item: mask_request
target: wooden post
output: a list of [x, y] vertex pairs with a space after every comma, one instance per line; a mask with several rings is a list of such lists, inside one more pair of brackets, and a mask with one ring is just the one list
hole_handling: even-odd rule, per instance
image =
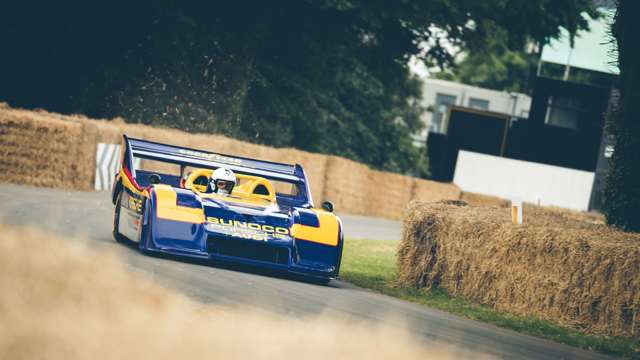
[[515, 224], [522, 224], [523, 222], [523, 204], [521, 199], [512, 199], [511, 206], [511, 212], [512, 222]]

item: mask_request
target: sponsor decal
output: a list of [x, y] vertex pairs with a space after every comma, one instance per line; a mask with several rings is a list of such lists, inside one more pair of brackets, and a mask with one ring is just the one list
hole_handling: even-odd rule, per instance
[[184, 149], [180, 149], [179, 152], [181, 154], [199, 158], [214, 161], [231, 164], [241, 164], [243, 160], [239, 159], [225, 156], [217, 154], [209, 153], [205, 153], [197, 151]]
[[128, 224], [130, 228], [136, 230], [138, 229], [140, 224], [140, 220], [137, 216], [129, 215], [128, 220]]
[[138, 213], [141, 213], [142, 211], [142, 199], [138, 199], [130, 196], [129, 195], [127, 204], [129, 209], [133, 210]]
[[270, 238], [285, 239], [290, 239], [290, 232], [288, 228], [256, 223], [244, 222], [236, 220], [226, 219], [215, 217], [207, 217], [207, 229], [214, 231], [223, 233], [230, 236], [262, 241], [266, 241]]

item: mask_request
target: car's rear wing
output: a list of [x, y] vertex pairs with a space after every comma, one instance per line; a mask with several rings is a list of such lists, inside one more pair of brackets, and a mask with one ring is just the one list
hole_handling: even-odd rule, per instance
[[139, 158], [171, 163], [183, 166], [214, 169], [224, 167], [240, 173], [265, 177], [275, 180], [292, 181], [301, 181], [306, 182], [304, 172], [301, 166], [246, 158], [222, 154], [165, 144], [139, 139], [131, 138], [123, 134], [123, 147], [124, 153], [122, 165], [127, 168], [133, 178], [136, 177], [133, 158]]

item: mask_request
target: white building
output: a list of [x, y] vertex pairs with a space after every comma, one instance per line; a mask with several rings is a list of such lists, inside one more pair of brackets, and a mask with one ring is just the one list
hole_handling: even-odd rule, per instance
[[504, 92], [482, 88], [444, 80], [425, 78], [423, 82], [423, 96], [421, 105], [427, 109], [422, 118], [426, 128], [421, 132], [414, 135], [414, 145], [419, 146], [425, 146], [428, 132], [446, 133], [447, 123], [448, 105], [455, 105], [506, 114], [516, 117], [527, 118], [531, 104], [531, 98], [525, 94]]

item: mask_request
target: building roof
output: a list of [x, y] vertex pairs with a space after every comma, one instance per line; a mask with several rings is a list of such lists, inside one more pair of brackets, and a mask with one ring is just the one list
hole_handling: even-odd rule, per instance
[[561, 29], [561, 36], [557, 39], [552, 39], [549, 44], [545, 45], [542, 52], [541, 61], [558, 64], [611, 74], [619, 74], [619, 70], [617, 66], [617, 53], [614, 39], [610, 31], [614, 19], [615, 9], [607, 8], [599, 8], [599, 12], [603, 13], [603, 17], [597, 20], [591, 19], [588, 15], [582, 14], [588, 21], [590, 31], [580, 31], [576, 35], [573, 49], [570, 45], [569, 33], [565, 28]]

